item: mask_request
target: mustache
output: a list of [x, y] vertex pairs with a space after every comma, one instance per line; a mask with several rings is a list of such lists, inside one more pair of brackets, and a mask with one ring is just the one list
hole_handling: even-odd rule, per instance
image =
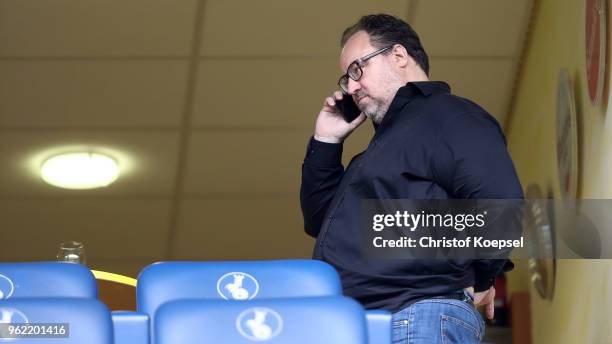
[[364, 91], [359, 91], [353, 95], [355, 96], [353, 97], [361, 98], [367, 96], [367, 93]]

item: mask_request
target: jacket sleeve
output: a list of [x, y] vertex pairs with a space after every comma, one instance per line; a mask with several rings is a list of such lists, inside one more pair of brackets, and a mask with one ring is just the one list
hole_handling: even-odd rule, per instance
[[[487, 113], [476, 112], [456, 115], [443, 124], [440, 131], [432, 164], [434, 176], [454, 199], [488, 199], [493, 200], [504, 199], [523, 200], [523, 192], [513, 164], [506, 147], [505, 138], [496, 120]], [[503, 272], [511, 270], [514, 266], [507, 254], [500, 259], [476, 259], [472, 262], [475, 273], [475, 291], [485, 291], [494, 284], [495, 277]], [[516, 202], [507, 202], [490, 226], [495, 230], [492, 235], [501, 238], [516, 237], [521, 231], [521, 217]]]
[[302, 165], [302, 177], [300, 193], [300, 198], [301, 206], [304, 222], [304, 228], [307, 234], [316, 238], [319, 233], [326, 212], [333, 198], [344, 173], [344, 169], [341, 162], [343, 143], [335, 144], [321, 142], [311, 138], [307, 149], [306, 156]]

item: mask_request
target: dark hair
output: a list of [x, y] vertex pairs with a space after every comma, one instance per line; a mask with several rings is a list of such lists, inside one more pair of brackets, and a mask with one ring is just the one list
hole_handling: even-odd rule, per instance
[[369, 36], [370, 44], [379, 49], [396, 44], [401, 44], [407, 51], [410, 56], [414, 59], [427, 75], [429, 75], [429, 66], [428, 57], [423, 47], [417, 34], [408, 23], [394, 16], [386, 14], [376, 14], [374, 15], [367, 15], [360, 18], [358, 22], [348, 28], [343, 32], [341, 40], [341, 47], [343, 47], [352, 35], [360, 31], [365, 31]]

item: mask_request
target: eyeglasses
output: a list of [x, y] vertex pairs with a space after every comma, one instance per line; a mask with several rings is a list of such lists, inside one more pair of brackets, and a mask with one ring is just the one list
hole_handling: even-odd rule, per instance
[[369, 59], [386, 51], [392, 48], [392, 46], [389, 46], [373, 52], [358, 59], [354, 61], [348, 66], [346, 74], [343, 75], [339, 78], [338, 83], [339, 86], [344, 93], [348, 93], [348, 88], [349, 78], [357, 82], [363, 75], [362, 64]]

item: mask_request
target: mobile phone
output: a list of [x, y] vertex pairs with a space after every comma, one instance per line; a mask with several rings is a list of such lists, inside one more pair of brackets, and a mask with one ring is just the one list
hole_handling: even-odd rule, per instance
[[354, 101], [351, 95], [344, 94], [342, 100], [336, 100], [336, 107], [341, 113], [345, 121], [350, 123], [351, 122], [360, 115], [361, 111], [357, 106]]

